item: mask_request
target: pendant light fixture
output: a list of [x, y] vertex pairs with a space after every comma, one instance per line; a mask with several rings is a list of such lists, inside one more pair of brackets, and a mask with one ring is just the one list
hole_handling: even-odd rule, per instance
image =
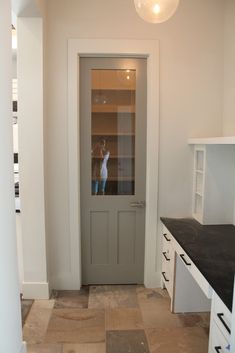
[[144, 20], [151, 23], [161, 23], [167, 21], [175, 12], [179, 4], [179, 0], [134, 0], [136, 10], [139, 16]]

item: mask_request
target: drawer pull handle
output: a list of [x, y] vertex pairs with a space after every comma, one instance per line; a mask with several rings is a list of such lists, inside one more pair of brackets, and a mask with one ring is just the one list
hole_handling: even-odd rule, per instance
[[166, 252], [163, 252], [163, 255], [166, 260], [166, 261], [170, 261], [171, 260], [167, 257]]
[[217, 315], [219, 319], [222, 323], [225, 328], [229, 334], [231, 334], [231, 330], [230, 329], [226, 323], [223, 318], [224, 314], [222, 313], [218, 313]]
[[166, 272], [162, 272], [162, 275], [165, 281], [168, 282], [170, 281], [166, 278], [165, 273]]
[[191, 266], [191, 263], [187, 262], [185, 258], [183, 257], [186, 255], [182, 254], [180, 256], [185, 264], [188, 266]]
[[163, 235], [166, 240], [166, 241], [170, 242], [172, 240], [167, 238], [167, 234], [165, 232]]
[[221, 346], [218, 346], [214, 347], [216, 352], [219, 353], [220, 353], [220, 352], [222, 348]]

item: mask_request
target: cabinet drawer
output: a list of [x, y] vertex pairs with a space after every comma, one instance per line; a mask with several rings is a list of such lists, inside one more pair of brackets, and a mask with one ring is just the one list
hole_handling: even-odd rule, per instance
[[170, 281], [165, 283], [165, 286], [167, 290], [170, 297], [171, 299], [173, 295], [173, 282], [171, 278]]
[[164, 285], [167, 290], [170, 297], [172, 298], [173, 292], [173, 279], [169, 271], [168, 266], [165, 267], [163, 261], [162, 272], [162, 281]]
[[173, 238], [170, 232], [163, 226], [162, 245], [162, 255], [167, 262], [169, 262], [169, 264], [173, 262], [174, 255], [173, 244]]
[[171, 262], [174, 261], [167, 256], [170, 256], [168, 252], [167, 254], [162, 255], [162, 282], [164, 286], [167, 290], [170, 297], [172, 298], [173, 290], [173, 274]]
[[172, 242], [173, 237], [172, 236], [171, 234], [165, 226], [163, 224], [163, 231], [162, 229], [163, 239], [163, 245], [164, 243], [167, 248], [167, 244], [169, 246]]
[[213, 296], [212, 311], [212, 315], [213, 319], [226, 339], [229, 341], [230, 337], [231, 326], [232, 316], [231, 312], [228, 309], [216, 293], [214, 291]]
[[229, 352], [227, 346], [228, 348], [229, 343], [226, 338], [225, 338], [216, 324], [214, 320], [211, 320], [210, 334], [209, 353], [227, 353]]
[[166, 250], [163, 246], [162, 257], [162, 261], [167, 263], [172, 270], [173, 270], [174, 254], [174, 252], [172, 248], [171, 247], [167, 249]]
[[[162, 256], [162, 271], [165, 275], [166, 276], [162, 275], [163, 279], [166, 278], [169, 280], [172, 280], [172, 275], [171, 268], [169, 263], [170, 261], [168, 262], [164, 256]], [[166, 282], [168, 281], [166, 280], [165, 280]]]
[[172, 237], [170, 233], [165, 231], [163, 236], [163, 240], [162, 259], [162, 282], [167, 290], [170, 297], [172, 298], [173, 292], [174, 262], [174, 252], [171, 244], [172, 242]]
[[191, 274], [208, 299], [211, 299], [212, 297], [212, 289], [209, 284], [205, 278], [194, 264], [189, 257], [177, 242], [175, 242], [175, 246], [177, 254], [178, 254], [185, 266]]

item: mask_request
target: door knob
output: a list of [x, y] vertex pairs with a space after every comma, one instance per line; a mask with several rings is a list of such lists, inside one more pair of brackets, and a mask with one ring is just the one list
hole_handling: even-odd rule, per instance
[[130, 205], [131, 207], [136, 208], [144, 208], [146, 204], [145, 201], [133, 201], [135, 202], [131, 202]]

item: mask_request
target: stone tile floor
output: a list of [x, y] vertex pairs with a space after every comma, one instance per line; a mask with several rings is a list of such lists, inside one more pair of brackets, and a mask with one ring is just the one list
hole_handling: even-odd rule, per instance
[[24, 325], [27, 317], [34, 301], [33, 300], [21, 299], [21, 313], [22, 321], [22, 325]]
[[23, 329], [24, 339], [27, 343], [29, 353], [207, 353], [208, 343], [209, 314], [171, 314], [170, 309], [170, 300], [166, 291], [159, 289], [146, 289], [142, 286], [119, 285], [115, 286], [96, 286], [84, 287], [79, 291], [54, 291], [51, 300], [43, 301], [35, 300], [25, 322]]

